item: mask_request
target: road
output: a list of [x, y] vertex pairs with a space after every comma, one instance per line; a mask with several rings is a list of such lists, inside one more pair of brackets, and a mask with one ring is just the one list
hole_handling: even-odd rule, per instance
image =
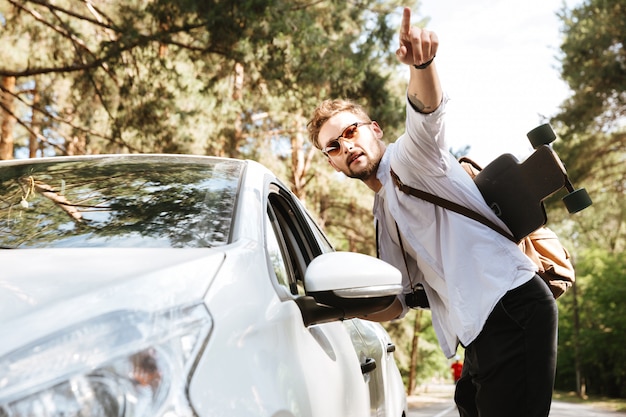
[[[453, 387], [442, 385], [440, 386], [429, 386], [426, 393], [415, 396], [409, 397], [409, 410], [408, 417], [458, 417], [459, 415], [452, 398], [453, 392]], [[626, 413], [609, 411], [591, 407], [586, 405], [567, 403], [568, 402], [553, 401], [549, 417], [626, 417]]]

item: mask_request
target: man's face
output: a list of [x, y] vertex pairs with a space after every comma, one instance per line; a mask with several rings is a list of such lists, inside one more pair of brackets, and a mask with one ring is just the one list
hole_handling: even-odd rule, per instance
[[381, 139], [383, 133], [377, 123], [361, 119], [352, 113], [347, 111], [336, 114], [323, 124], [319, 134], [319, 142], [322, 150], [326, 152], [329, 162], [336, 170], [342, 172], [349, 177], [360, 179], [364, 181], [375, 178], [377, 169], [385, 149], [384, 144]]

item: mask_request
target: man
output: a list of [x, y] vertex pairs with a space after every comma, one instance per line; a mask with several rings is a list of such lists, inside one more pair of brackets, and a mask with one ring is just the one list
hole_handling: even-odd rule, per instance
[[[502, 227], [507, 228], [488, 207], [472, 180], [447, 150], [444, 117], [447, 99], [442, 90], [434, 60], [439, 44], [435, 33], [410, 26], [411, 9], [405, 8], [400, 33], [399, 62], [410, 66], [407, 100], [406, 132], [394, 144], [384, 145], [382, 128], [358, 105], [344, 100], [327, 100], [320, 104], [308, 125], [309, 135], [315, 146], [322, 150], [332, 167], [352, 178], [360, 179], [376, 193], [374, 206], [380, 257], [402, 270], [405, 295], [410, 295], [420, 283], [425, 289], [432, 313], [432, 320], [442, 349], [448, 358], [454, 357], [459, 343], [466, 347], [463, 374], [456, 387], [455, 398], [461, 416], [500, 417], [521, 417], [548, 416], [555, 373], [557, 311], [554, 299], [546, 284], [536, 274], [536, 267], [513, 242], [478, 222], [400, 191], [392, 178], [392, 170], [403, 183], [453, 201], [479, 212]], [[366, 317], [371, 320], [385, 321], [403, 317], [410, 307], [402, 295], [385, 311]]]
[[463, 364], [460, 360], [460, 356], [456, 355], [458, 356], [455, 356], [455, 360], [451, 365], [451, 370], [453, 378], [454, 383], [457, 384], [457, 383], [461, 377], [462, 373]]

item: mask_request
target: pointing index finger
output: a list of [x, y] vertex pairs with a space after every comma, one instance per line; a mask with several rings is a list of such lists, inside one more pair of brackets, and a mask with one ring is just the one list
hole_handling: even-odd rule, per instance
[[410, 30], [410, 24], [411, 12], [410, 8], [406, 7], [405, 7], [403, 12], [403, 16], [401, 26], [400, 33], [401, 37], [404, 36], [409, 36]]

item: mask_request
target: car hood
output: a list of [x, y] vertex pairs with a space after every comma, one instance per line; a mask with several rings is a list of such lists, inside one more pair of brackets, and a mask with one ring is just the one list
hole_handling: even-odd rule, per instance
[[11, 346], [28, 342], [31, 334], [41, 336], [83, 320], [113, 311], [126, 310], [156, 311], [179, 305], [188, 305], [201, 300], [224, 260], [225, 253], [217, 249], [178, 249], [83, 248], [79, 249], [25, 249], [0, 251], [0, 263], [2, 270], [0, 277], [0, 333], [10, 335], [11, 343], [5, 339], [0, 346], [0, 354]]

